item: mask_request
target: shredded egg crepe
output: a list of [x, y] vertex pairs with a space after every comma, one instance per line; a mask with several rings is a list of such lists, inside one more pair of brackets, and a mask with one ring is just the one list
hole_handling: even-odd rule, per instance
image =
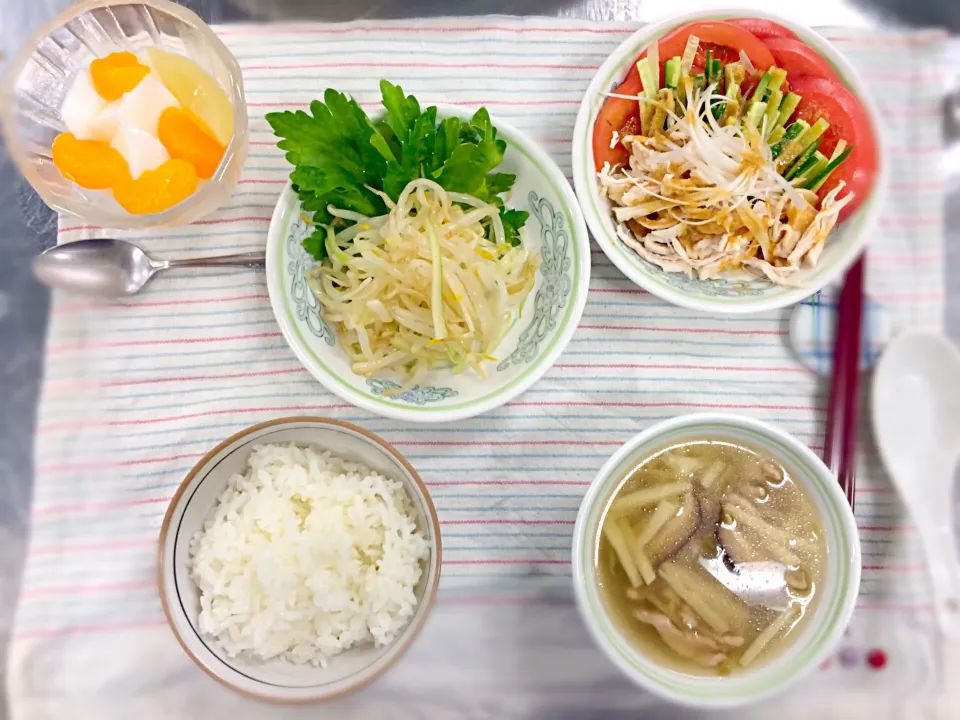
[[612, 142], [622, 142], [630, 154], [628, 167], [605, 165], [598, 174], [601, 193], [612, 201], [618, 237], [644, 259], [667, 271], [706, 280], [728, 273], [765, 278], [778, 285], [798, 285], [793, 275], [803, 266], [815, 266], [841, 209], [854, 198], [848, 191], [841, 199], [842, 182], [820, 202], [815, 192], [799, 188], [781, 175], [765, 137], [766, 125], [756, 128], [738, 121], [728, 98], [718, 93], [716, 83], [700, 91], [686, 77], [679, 91], [661, 89], [654, 98], [638, 97], [643, 112], [656, 114], [651, 138], [636, 134], [613, 138]]
[[[340, 339], [356, 373], [368, 376], [387, 370], [399, 371], [411, 382], [420, 374], [437, 366], [450, 367], [456, 374], [470, 367], [484, 378], [483, 362], [496, 360], [493, 354], [520, 313], [524, 299], [533, 288], [540, 256], [506, 242], [498, 206], [465, 194], [447, 191], [429, 179], [411, 180], [395, 202], [379, 192], [390, 212], [373, 218], [330, 207], [331, 215], [356, 223], [338, 233], [330, 225], [326, 236], [327, 263], [307, 276], [313, 292], [323, 306], [325, 319], [341, 326]], [[493, 230], [493, 243], [485, 236], [488, 224]]]

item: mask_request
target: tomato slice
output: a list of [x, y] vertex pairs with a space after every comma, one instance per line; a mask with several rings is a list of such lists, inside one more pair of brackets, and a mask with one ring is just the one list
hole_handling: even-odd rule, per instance
[[[608, 97], [597, 116], [593, 130], [592, 145], [596, 171], [600, 171], [607, 161], [612, 166], [619, 164], [625, 165], [630, 155], [619, 142], [612, 149], [610, 145], [614, 131], [620, 132], [631, 119], [639, 118], [639, 105], [637, 101], [613, 97]], [[642, 84], [634, 68], [633, 75], [629, 74], [623, 83], [614, 90], [615, 94], [635, 96], [641, 92]]]
[[772, 38], [765, 41], [776, 62], [777, 66], [787, 71], [788, 77], [805, 76], [824, 78], [840, 81], [837, 74], [829, 62], [813, 49], [798, 40], [787, 38]]
[[[757, 69], [763, 71], [774, 65], [774, 59], [767, 47], [754, 35], [743, 29], [722, 21], [706, 21], [689, 23], [674, 30], [661, 38], [657, 43], [661, 62], [660, 75], [661, 86], [663, 81], [663, 66], [668, 59], [682, 55], [690, 35], [696, 35], [700, 40], [700, 49], [694, 61], [694, 68], [702, 69], [705, 63], [705, 53], [708, 49], [725, 64], [739, 60], [739, 51], [743, 50]], [[592, 142], [594, 154], [595, 168], [599, 171], [605, 163], [626, 162], [627, 154], [623, 147], [609, 148], [613, 131], [619, 131], [628, 120], [639, 115], [639, 103], [619, 98], [608, 98], [599, 113], [594, 126]], [[635, 63], [647, 55], [645, 50], [633, 61], [624, 81], [613, 93], [636, 96], [643, 87]]]
[[784, 38], [799, 39], [797, 35], [788, 28], [778, 23], [768, 20], [757, 18], [738, 18], [734, 19], [728, 19], [727, 22], [750, 32], [760, 39], [765, 41], [771, 38]]
[[867, 112], [856, 98], [840, 81], [813, 77], [798, 77], [792, 81], [792, 90], [803, 98], [795, 116], [812, 124], [822, 117], [830, 124], [819, 146], [819, 151], [829, 157], [833, 152], [839, 140], [844, 139], [853, 149], [849, 156], [819, 191], [822, 198], [842, 180], [846, 181], [848, 189], [855, 194], [855, 199], [840, 212], [839, 221], [845, 219], [866, 199], [874, 185], [879, 162], [874, 129]]
[[675, 56], [682, 56], [690, 35], [694, 35], [700, 39], [700, 49], [694, 64], [703, 67], [706, 48], [725, 64], [739, 60], [739, 52], [743, 50], [757, 69], [763, 71], [769, 69], [774, 63], [773, 56], [761, 40], [748, 31], [724, 21], [705, 21], [691, 23], [674, 30], [659, 40], [659, 50], [661, 63]]

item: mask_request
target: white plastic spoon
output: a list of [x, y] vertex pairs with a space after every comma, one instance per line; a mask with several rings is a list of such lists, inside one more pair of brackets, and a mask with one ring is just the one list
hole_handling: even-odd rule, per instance
[[960, 572], [953, 529], [953, 474], [960, 456], [960, 352], [943, 336], [928, 332], [910, 332], [897, 337], [888, 345], [877, 366], [873, 384], [873, 424], [881, 456], [913, 518], [924, 545], [934, 590], [935, 608], [942, 630], [949, 639], [960, 640]]

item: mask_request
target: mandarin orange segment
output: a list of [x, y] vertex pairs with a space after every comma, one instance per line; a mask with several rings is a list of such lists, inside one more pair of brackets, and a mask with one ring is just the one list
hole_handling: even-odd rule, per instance
[[113, 189], [115, 199], [124, 209], [133, 214], [150, 214], [165, 211], [189, 197], [197, 189], [198, 179], [194, 166], [185, 159], [172, 158], [153, 170], [144, 171], [137, 179], [129, 179], [117, 185]]
[[115, 52], [105, 57], [93, 60], [90, 65], [90, 75], [94, 86], [100, 96], [108, 101], [116, 100], [137, 86], [150, 71], [148, 66], [141, 64], [136, 56], [129, 52]]
[[199, 178], [210, 179], [219, 165], [225, 151], [224, 147], [211, 134], [206, 131], [203, 124], [190, 112], [178, 107], [169, 107], [161, 114], [158, 125], [158, 138], [173, 158], [181, 158], [193, 164]]
[[96, 140], [79, 140], [71, 133], [62, 133], [55, 138], [52, 147], [52, 158], [55, 165], [65, 178], [85, 188], [98, 190], [111, 188], [130, 178], [128, 163], [120, 152], [105, 142]]

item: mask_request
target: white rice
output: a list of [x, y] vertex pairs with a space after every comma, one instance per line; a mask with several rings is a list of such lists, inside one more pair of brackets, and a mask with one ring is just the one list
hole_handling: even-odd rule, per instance
[[200, 592], [199, 630], [210, 636], [232, 657], [245, 652], [262, 659], [281, 657], [294, 662], [325, 665], [332, 656], [356, 645], [373, 641], [378, 647], [390, 643], [413, 615], [417, 602], [414, 592], [430, 547], [416, 524], [414, 507], [402, 484], [328, 453], [290, 445], [263, 445], [252, 449], [245, 474], [232, 476], [211, 515], [190, 543], [190, 572]]

